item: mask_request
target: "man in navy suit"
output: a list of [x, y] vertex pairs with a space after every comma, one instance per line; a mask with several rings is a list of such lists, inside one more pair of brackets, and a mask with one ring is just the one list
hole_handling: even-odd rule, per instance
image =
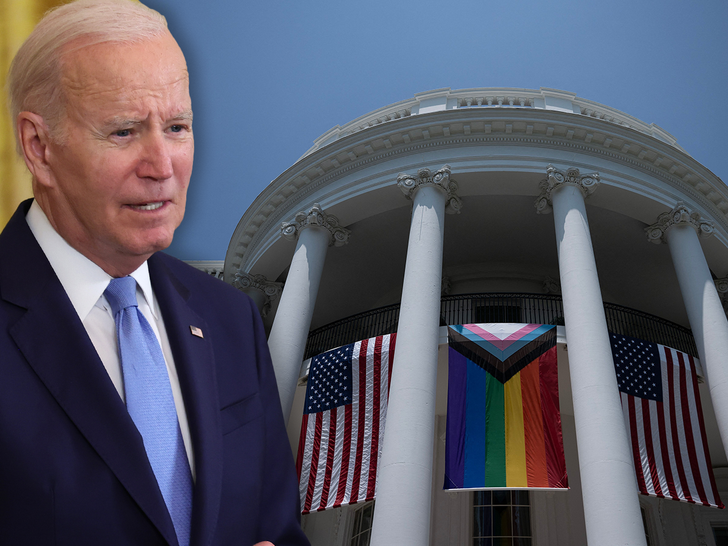
[[[263, 330], [256, 309], [244, 294], [158, 251], [168, 247], [183, 215], [193, 159], [192, 114], [185, 59], [160, 14], [127, 0], [78, 0], [48, 14], [18, 52], [8, 76], [18, 147], [32, 175], [34, 199], [23, 203], [0, 236], [0, 541], [4, 544], [55, 545], [308, 545], [299, 525], [297, 482]], [[151, 327], [164, 359], [181, 440], [177, 445], [189, 464], [192, 501], [188, 540], [178, 537], [141, 435], [125, 406], [126, 385], [111, 305], [104, 293], [111, 279], [131, 276], [136, 282], [138, 309]]]

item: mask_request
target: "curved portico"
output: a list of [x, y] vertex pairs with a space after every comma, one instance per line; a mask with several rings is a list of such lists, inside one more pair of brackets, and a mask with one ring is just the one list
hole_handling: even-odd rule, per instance
[[[580, 477], [589, 544], [641, 544], [641, 519], [611, 363], [602, 300], [652, 314], [700, 332], [703, 321], [691, 308], [705, 303], [697, 295], [707, 278], [728, 275], [728, 189], [711, 172], [693, 159], [668, 132], [605, 106], [553, 89], [502, 89], [435, 90], [375, 111], [323, 135], [302, 158], [272, 182], [244, 214], [229, 245], [224, 274], [228, 283], [245, 274], [285, 283], [280, 303], [266, 317], [274, 359], [295, 337], [298, 348], [286, 357], [289, 377], [280, 391], [290, 400], [303, 355], [301, 343], [311, 329], [378, 307], [402, 302], [402, 309], [415, 281], [429, 294], [431, 281], [446, 277], [448, 293], [505, 292], [541, 293], [560, 276], [569, 353], [562, 351], [564, 366], [587, 365], [572, 373], [561, 402], [566, 421], [574, 418], [579, 459], [574, 446], [569, 472]], [[388, 516], [379, 516], [375, 507], [373, 544], [401, 543], [409, 534], [417, 545], [441, 532], [437, 500], [429, 522], [431, 487], [421, 476], [432, 475], [437, 489], [438, 417], [444, 415], [445, 388], [435, 355], [419, 359], [420, 372], [433, 380], [437, 393], [414, 397], [403, 408], [393, 401], [389, 418], [402, 432], [413, 418], [405, 414], [428, 415], [430, 431], [417, 453], [428, 450], [436, 456], [417, 460], [393, 454], [392, 440], [385, 436], [383, 465], [392, 460], [400, 472], [381, 471], [380, 500]], [[439, 243], [435, 237], [423, 253], [442, 265], [416, 268], [425, 280], [412, 281], [408, 244], [412, 247], [412, 208], [396, 185], [400, 173], [435, 172], [445, 164], [456, 183], [459, 214], [448, 218]], [[282, 239], [279, 227], [318, 205], [352, 233], [348, 244], [328, 253], [324, 267], [327, 240], [314, 255], [322, 273], [301, 272], [292, 244]], [[668, 247], [648, 244], [643, 231], [680, 202], [712, 225], [712, 237], [701, 240], [666, 230]], [[724, 367], [709, 351], [720, 351], [720, 341], [699, 345], [714, 396], [722, 396]], [[549, 189], [540, 183], [569, 173], [598, 174], [599, 188], [592, 194], [575, 183]], [[708, 399], [710, 445], [714, 466], [728, 465]], [[308, 320], [292, 321], [286, 291], [307, 297]], [[583, 539], [575, 522], [571, 537], [541, 530], [541, 544], [576, 544]], [[687, 252], [699, 253], [706, 265], [698, 272], [680, 272]], [[391, 510], [406, 499], [423, 508], [412, 519]], [[433, 343], [436, 315], [426, 325], [414, 326], [416, 336]], [[533, 204], [544, 193], [555, 217], [536, 214]], [[590, 415], [590, 396], [595, 396], [612, 408]], [[576, 244], [564, 245], [564, 238], [577, 224], [584, 227]], [[291, 438], [296, 438], [296, 402], [291, 399]], [[608, 437], [593, 433], [593, 420], [602, 420]], [[714, 285], [709, 309], [723, 311]], [[387, 519], [394, 533], [386, 536], [379, 522]], [[406, 483], [406, 475], [418, 475], [416, 487]], [[726, 420], [718, 403], [718, 424]], [[624, 504], [606, 499], [631, 498]]]

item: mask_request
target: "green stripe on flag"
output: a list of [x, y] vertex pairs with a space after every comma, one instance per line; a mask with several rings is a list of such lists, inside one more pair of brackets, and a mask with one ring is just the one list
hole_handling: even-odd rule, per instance
[[485, 481], [486, 487], [506, 487], [505, 430], [504, 385], [488, 373], [486, 383], [486, 440]]

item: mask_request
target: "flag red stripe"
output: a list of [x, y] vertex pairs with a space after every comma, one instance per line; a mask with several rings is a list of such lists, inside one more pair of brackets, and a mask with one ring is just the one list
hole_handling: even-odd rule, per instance
[[568, 480], [565, 463], [563, 447], [559, 400], [558, 381], [557, 350], [555, 345], [539, 357], [539, 373], [541, 408], [542, 409], [544, 436], [547, 464], [548, 486], [552, 488], [568, 488]]
[[343, 435], [343, 444], [341, 470], [336, 500], [334, 506], [340, 506], [343, 501], [345, 496], [348, 477], [348, 473], [350, 460], [351, 444], [352, 418], [352, 406], [349, 405], [344, 406], [345, 416], [345, 421]]
[[703, 486], [702, 479], [693, 440], [694, 438], [690, 409], [687, 391], [687, 375], [688, 371], [683, 360], [683, 353], [678, 353], [678, 360], [680, 363], [680, 388], [683, 417], [690, 465], [698, 496], [700, 501], [704, 504], [710, 505], [706, 500], [705, 490]]
[[[366, 417], [366, 364], [365, 366], [368, 343], [369, 339], [361, 341], [361, 348], [359, 356], [359, 411], [357, 416], [358, 422], [358, 428], [357, 445], [355, 459], [355, 468], [361, 469], [363, 454], [364, 433]], [[359, 500], [359, 490], [361, 475], [361, 470], [354, 475], [352, 483], [350, 502], [353, 504]]]
[[297, 475], [300, 481], [301, 476], [302, 466], [305, 451], [305, 447], [306, 433], [308, 421], [308, 414], [304, 413], [302, 419], [302, 424], [297, 453], [296, 468], [297, 466]]
[[683, 493], [684, 498], [689, 502], [693, 502], [686, 475], [685, 475], [679, 439], [677, 418], [675, 392], [674, 366], [671, 351], [667, 350], [665, 352], [667, 365], [669, 401], [668, 405], [670, 410], [672, 444], [674, 447], [673, 451], [678, 472], [678, 477]]
[[[674, 482], [670, 461], [670, 449], [667, 438], [667, 434], [665, 426], [664, 402], [657, 402], [656, 405], [658, 417], [658, 421], [661, 453], [663, 465], [663, 469], [668, 488], [669, 494], [672, 498], [679, 498]], [[665, 495], [664, 490], [662, 495]]]
[[650, 407], [653, 401], [643, 400], [641, 405], [642, 409], [644, 436], [647, 441], [645, 442], [648, 459], [648, 464], [653, 488], [658, 497], [663, 497], [660, 484], [658, 470], [655, 461], [655, 456], [654, 447], [652, 441], [652, 435], [651, 416]]
[[330, 410], [329, 434], [329, 439], [327, 451], [326, 465], [324, 481], [320, 505], [319, 509], [324, 509], [327, 505], [334, 463], [335, 445], [336, 438], [337, 408], [335, 407]]
[[397, 334], [395, 333], [390, 335], [389, 344], [389, 367], [388, 374], [387, 393], [391, 392], [392, 366], [394, 360], [394, 356], [395, 346]]
[[[702, 406], [699, 389], [696, 365], [695, 361], [692, 356], [687, 355], [690, 365], [692, 382], [695, 395], [695, 402], [697, 410], [704, 456], [708, 469], [712, 469], [712, 464], [708, 447], [707, 438], [702, 410]], [[713, 501], [721, 508], [725, 507], [719, 500], [719, 495], [713, 472], [709, 472], [710, 484], [713, 496]]]
[[321, 439], [321, 432], [323, 420], [323, 413], [316, 413], [314, 444], [313, 442], [311, 461], [311, 468], [309, 478], [309, 482], [305, 501], [304, 505], [310, 510], [314, 494], [319, 456]]
[[373, 353], [373, 383], [372, 406], [372, 429], [370, 459], [369, 458], [370, 465], [366, 496], [367, 501], [373, 499], [376, 482], [376, 472], [378, 453], [379, 440], [381, 371], [382, 338], [377, 336]]
[[636, 411], [634, 398], [632, 396], [628, 396], [628, 405], [630, 429], [632, 444], [633, 456], [635, 464], [636, 475], [640, 491], [647, 491], [641, 461], [638, 433], [636, 421]]
[[548, 477], [546, 447], [544, 436], [544, 429], [540, 391], [539, 366], [539, 357], [520, 371], [524, 430], [527, 483], [528, 487], [548, 487]]

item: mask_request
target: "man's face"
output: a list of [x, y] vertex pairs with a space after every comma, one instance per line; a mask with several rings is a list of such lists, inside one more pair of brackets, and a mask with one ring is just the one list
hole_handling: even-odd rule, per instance
[[54, 227], [75, 248], [113, 275], [128, 274], [156, 251], [168, 247], [184, 214], [187, 190], [193, 163], [192, 113], [185, 58], [169, 33], [137, 44], [102, 44], [82, 48], [63, 57], [62, 83], [66, 100], [65, 119], [61, 123], [62, 143], [50, 141], [47, 151], [51, 190], [39, 200]]

